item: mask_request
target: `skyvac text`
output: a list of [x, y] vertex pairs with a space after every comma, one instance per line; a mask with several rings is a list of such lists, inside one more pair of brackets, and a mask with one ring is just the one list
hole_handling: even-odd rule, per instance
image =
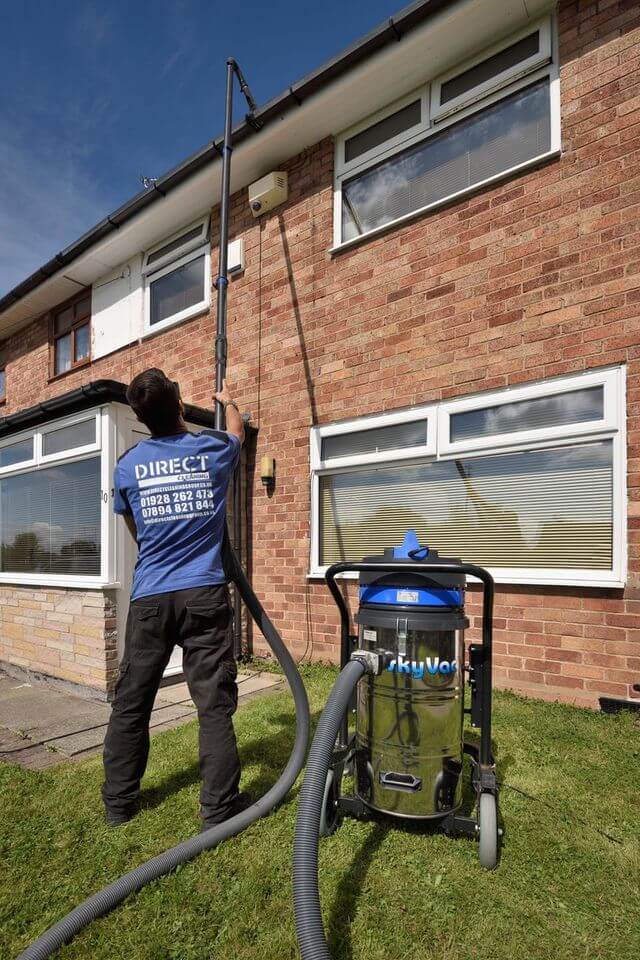
[[429, 657], [421, 661], [405, 660], [401, 654], [397, 659], [393, 659], [386, 668], [388, 672], [392, 672], [409, 675], [418, 680], [422, 679], [426, 673], [431, 676], [452, 676], [457, 672], [458, 666], [457, 660], [442, 660], [438, 657], [433, 658]]

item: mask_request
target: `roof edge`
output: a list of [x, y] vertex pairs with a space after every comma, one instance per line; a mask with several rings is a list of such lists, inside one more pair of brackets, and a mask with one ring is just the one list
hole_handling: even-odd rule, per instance
[[[82, 411], [98, 404], [116, 402], [128, 405], [126, 397], [126, 385], [118, 381], [102, 379], [81, 386], [73, 390], [2, 418], [0, 418], [0, 439], [27, 429], [34, 428], [55, 418], [65, 416]], [[190, 423], [207, 428], [215, 428], [215, 412], [190, 404], [185, 404], [185, 420]]]

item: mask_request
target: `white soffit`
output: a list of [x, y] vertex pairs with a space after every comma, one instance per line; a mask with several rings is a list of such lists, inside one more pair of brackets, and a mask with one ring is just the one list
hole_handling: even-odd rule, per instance
[[[257, 134], [249, 137], [234, 150], [231, 183], [232, 191], [237, 191], [270, 171], [305, 148], [358, 122], [437, 74], [539, 17], [550, 5], [546, 0], [462, 0], [458, 4], [442, 11], [392, 45], [386, 47], [330, 85], [324, 88]], [[0, 336], [5, 336], [76, 292], [81, 284], [88, 285], [167, 235], [215, 206], [220, 196], [221, 163], [217, 162], [197, 173], [112, 233], [5, 311], [0, 320]]]

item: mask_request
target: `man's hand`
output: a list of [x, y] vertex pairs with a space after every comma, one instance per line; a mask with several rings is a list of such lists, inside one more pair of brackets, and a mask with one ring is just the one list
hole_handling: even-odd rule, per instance
[[228, 432], [238, 437], [242, 444], [245, 434], [243, 421], [239, 411], [236, 407], [232, 405], [234, 402], [228, 387], [226, 379], [224, 380], [222, 390], [215, 393], [214, 396], [215, 400], [223, 405], [225, 409], [226, 428]]

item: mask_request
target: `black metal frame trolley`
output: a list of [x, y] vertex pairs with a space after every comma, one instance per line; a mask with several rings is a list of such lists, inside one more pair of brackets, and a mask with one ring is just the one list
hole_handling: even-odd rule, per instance
[[[411, 530], [401, 547], [387, 548], [381, 556], [334, 564], [326, 571], [326, 581], [341, 615], [341, 669], [356, 656], [375, 656], [378, 665], [361, 676], [350, 699], [330, 761], [319, 825], [320, 836], [332, 833], [344, 815], [363, 817], [377, 814], [424, 823], [446, 833], [461, 833], [478, 837], [480, 864], [489, 870], [497, 866], [500, 835], [497, 804], [498, 791], [491, 747], [493, 578], [484, 568], [443, 557], [421, 546]], [[482, 642], [469, 644], [466, 668], [464, 630], [469, 624], [464, 611], [466, 576], [483, 582]], [[357, 635], [351, 634], [349, 610], [335, 577], [346, 572], [359, 572], [360, 605], [356, 617]], [[478, 797], [474, 817], [461, 814], [463, 755], [471, 758], [473, 786]], [[463, 738], [463, 714], [470, 714], [472, 728], [479, 729], [479, 744]], [[341, 793], [345, 768], [354, 774], [354, 788], [350, 796]], [[465, 672], [470, 689], [470, 707], [464, 707]], [[355, 711], [355, 731], [349, 736], [349, 715]]]

